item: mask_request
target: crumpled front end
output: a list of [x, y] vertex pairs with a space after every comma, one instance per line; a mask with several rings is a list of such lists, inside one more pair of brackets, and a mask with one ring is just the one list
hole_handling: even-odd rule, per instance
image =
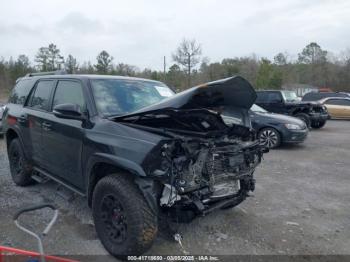
[[[159, 103], [148, 107], [131, 114], [113, 118], [113, 120], [135, 128], [160, 135], [164, 137], [147, 155], [143, 160], [142, 167], [147, 175], [147, 181], [155, 181], [160, 187], [159, 195], [150, 191], [151, 186], [144, 185], [143, 189], [148, 188], [146, 195], [151, 195], [157, 199], [157, 206], [174, 218], [179, 221], [189, 221], [197, 215], [204, 215], [216, 209], [234, 206], [242, 202], [255, 187], [255, 181], [253, 175], [255, 168], [261, 161], [263, 153], [267, 151], [260, 146], [255, 133], [251, 128], [248, 111], [256, 98], [256, 94], [253, 88], [247, 81], [240, 77], [231, 77], [189, 89]], [[240, 121], [229, 123], [223, 120], [222, 111], [228, 116]], [[154, 202], [150, 201], [154, 207]]]
[[250, 191], [254, 191], [255, 185], [255, 181], [253, 174], [256, 167], [261, 161], [264, 150], [260, 147], [258, 142], [254, 141], [241, 141], [238, 139], [227, 140], [223, 139], [214, 139], [208, 142], [195, 139], [186, 141], [178, 140], [163, 144], [160, 155], [161, 157], [159, 168], [153, 169], [150, 175], [159, 179], [164, 185], [159, 203], [161, 207], [171, 213], [176, 213], [174, 217], [181, 217], [181, 220], [190, 220], [197, 215], [204, 215], [216, 209], [237, 205], [245, 199]]
[[248, 127], [240, 125], [226, 126], [220, 114], [207, 110], [189, 110], [183, 111], [166, 110], [154, 112], [124, 120], [127, 124], [150, 132], [161, 133], [165, 137], [145, 158], [142, 165], [148, 177], [153, 179], [161, 184], [161, 190], [158, 205], [173, 217], [181, 221], [188, 221], [198, 215], [204, 215], [216, 209], [234, 206], [243, 201], [248, 195], [249, 191], [254, 191], [255, 185], [253, 174], [256, 167], [261, 161], [263, 153], [267, 151], [259, 145], [255, 132]]

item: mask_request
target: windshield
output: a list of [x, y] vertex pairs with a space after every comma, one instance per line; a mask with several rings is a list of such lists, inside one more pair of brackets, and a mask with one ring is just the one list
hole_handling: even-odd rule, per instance
[[283, 97], [286, 102], [292, 102], [299, 101], [299, 99], [297, 95], [294, 91], [283, 91], [281, 92], [283, 96]]
[[255, 104], [254, 103], [250, 109], [251, 110], [254, 112], [266, 113], [267, 111], [259, 106]]
[[100, 113], [106, 116], [121, 115], [132, 112], [159, 102], [166, 98], [174, 95], [174, 92], [168, 87], [162, 83], [158, 82], [145, 81], [141, 80], [131, 80], [109, 79], [91, 79], [91, 84], [97, 108]]

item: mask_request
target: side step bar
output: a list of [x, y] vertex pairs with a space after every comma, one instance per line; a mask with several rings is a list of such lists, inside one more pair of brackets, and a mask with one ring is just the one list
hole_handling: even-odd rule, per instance
[[[81, 196], [85, 197], [86, 195], [78, 189], [73, 186], [70, 185], [53, 176], [47, 172], [37, 167], [32, 168], [39, 173], [58, 183], [69, 189], [74, 192]], [[36, 176], [34, 175], [33, 179], [36, 180], [35, 178], [40, 177], [40, 179], [43, 179], [39, 176]]]

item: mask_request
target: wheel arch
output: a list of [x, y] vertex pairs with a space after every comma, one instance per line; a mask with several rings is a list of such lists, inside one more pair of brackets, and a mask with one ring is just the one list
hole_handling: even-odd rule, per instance
[[87, 181], [86, 193], [88, 200], [88, 204], [91, 208], [93, 192], [98, 181], [104, 177], [108, 175], [114, 174], [116, 173], [130, 175], [130, 178], [134, 179], [138, 177], [142, 177], [146, 176], [146, 175], [141, 166], [131, 161], [113, 155], [103, 154], [96, 154], [91, 157], [88, 163], [86, 174], [88, 174]]
[[5, 132], [6, 145], [8, 150], [10, 144], [13, 139], [18, 138], [19, 138], [19, 137], [18, 133], [14, 130], [12, 129], [8, 129], [6, 133]]

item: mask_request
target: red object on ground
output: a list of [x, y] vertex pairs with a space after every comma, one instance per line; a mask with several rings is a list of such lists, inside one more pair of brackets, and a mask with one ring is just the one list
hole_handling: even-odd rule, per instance
[[[41, 261], [41, 257], [39, 253], [35, 252], [22, 250], [9, 247], [0, 246], [0, 262], [17, 261], [22, 261], [17, 259], [19, 258], [23, 258], [23, 262], [30, 261]], [[44, 256], [46, 261], [47, 262], [77, 262], [79, 261], [52, 256], [46, 255]]]

